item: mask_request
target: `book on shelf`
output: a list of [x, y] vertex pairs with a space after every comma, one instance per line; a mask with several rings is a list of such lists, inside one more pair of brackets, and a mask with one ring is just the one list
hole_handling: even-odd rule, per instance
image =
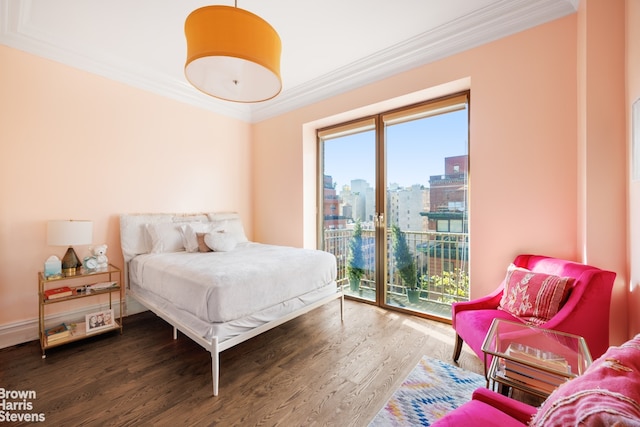
[[71, 296], [73, 293], [71, 288], [67, 286], [45, 290], [44, 293], [46, 299], [55, 299], [64, 297]]
[[552, 384], [539, 379], [515, 372], [507, 370], [501, 373], [501, 376], [508, 380], [525, 386], [534, 389], [548, 393], [552, 392], [561, 384]]
[[101, 282], [92, 284], [85, 287], [89, 290], [96, 291], [108, 289], [112, 288], [116, 288], [118, 286], [118, 282], [116, 281], [109, 281], [105, 282]]
[[505, 359], [503, 362], [504, 369], [508, 375], [513, 374], [518, 374], [530, 377], [537, 378], [550, 384], [559, 385], [566, 381], [568, 378], [562, 375], [544, 371], [510, 360]]
[[54, 342], [67, 337], [71, 336], [71, 329], [64, 323], [50, 328], [45, 330], [45, 335], [47, 338], [47, 342], [50, 343]]
[[544, 350], [518, 343], [511, 343], [508, 348], [506, 353], [510, 357], [543, 369], [548, 369], [563, 372], [570, 373], [570, 366], [564, 357], [550, 351]]

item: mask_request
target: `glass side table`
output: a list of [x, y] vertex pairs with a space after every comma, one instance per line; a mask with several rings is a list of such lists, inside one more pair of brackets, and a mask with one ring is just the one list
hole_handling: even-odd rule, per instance
[[585, 340], [580, 336], [500, 319], [494, 319], [482, 345], [484, 356], [484, 371], [488, 386], [495, 390], [496, 384], [501, 391], [504, 387], [517, 389], [540, 397], [545, 398], [558, 386], [570, 379], [581, 375], [592, 362], [591, 356]]

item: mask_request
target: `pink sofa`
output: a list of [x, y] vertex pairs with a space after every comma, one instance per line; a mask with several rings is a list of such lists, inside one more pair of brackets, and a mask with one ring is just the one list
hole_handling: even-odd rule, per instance
[[[544, 328], [562, 331], [584, 337], [594, 360], [604, 353], [609, 345], [609, 318], [611, 294], [615, 277], [615, 273], [572, 261], [537, 255], [518, 255], [513, 262], [515, 266], [530, 270], [531, 272], [572, 278], [569, 294], [557, 313], [546, 322], [538, 325]], [[479, 357], [483, 358], [481, 347], [493, 319], [498, 318], [514, 321], [524, 321], [509, 312], [499, 308], [505, 286], [505, 279], [491, 295], [471, 301], [454, 303], [452, 307], [452, 324], [457, 334], [453, 358], [457, 362], [464, 340]]]
[[507, 427], [528, 425], [532, 427], [559, 427], [579, 425], [585, 427], [617, 426], [622, 427], [640, 427], [640, 357], [640, 334], [618, 347], [611, 347], [587, 369], [583, 375], [565, 383], [557, 389], [537, 408], [512, 399], [487, 389], [482, 388], [474, 391], [472, 400], [447, 414], [432, 425], [438, 427], [461, 426], [492, 426]]

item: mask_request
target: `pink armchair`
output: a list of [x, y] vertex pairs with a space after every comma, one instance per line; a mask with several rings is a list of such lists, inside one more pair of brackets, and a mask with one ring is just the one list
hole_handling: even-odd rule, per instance
[[492, 426], [501, 427], [521, 427], [526, 426], [536, 412], [537, 408], [513, 399], [485, 388], [478, 388], [473, 392], [472, 400], [459, 407], [434, 423], [433, 426], [442, 427], [479, 426], [488, 427]]
[[[557, 313], [539, 327], [567, 332], [584, 337], [594, 359], [603, 354], [609, 346], [609, 317], [611, 294], [615, 277], [615, 273], [584, 264], [550, 257], [535, 255], [518, 255], [513, 262], [515, 266], [527, 269], [533, 272], [574, 278], [568, 297]], [[481, 358], [483, 358], [481, 346], [494, 318], [500, 318], [513, 321], [523, 320], [499, 308], [505, 285], [504, 279], [499, 287], [489, 295], [472, 301], [454, 303], [452, 307], [452, 325], [456, 332], [456, 342], [452, 360], [457, 361], [460, 355], [463, 341]]]

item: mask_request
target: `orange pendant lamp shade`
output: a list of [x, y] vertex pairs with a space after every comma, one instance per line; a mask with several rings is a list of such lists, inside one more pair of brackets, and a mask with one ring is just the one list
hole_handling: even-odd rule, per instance
[[188, 81], [196, 88], [209, 95], [226, 100], [246, 103], [264, 101], [275, 97], [282, 89], [280, 70], [281, 41], [276, 31], [264, 20], [258, 16], [245, 10], [227, 6], [207, 6], [195, 10], [187, 18], [185, 24], [185, 32], [187, 43], [187, 58], [185, 66], [185, 74]]

